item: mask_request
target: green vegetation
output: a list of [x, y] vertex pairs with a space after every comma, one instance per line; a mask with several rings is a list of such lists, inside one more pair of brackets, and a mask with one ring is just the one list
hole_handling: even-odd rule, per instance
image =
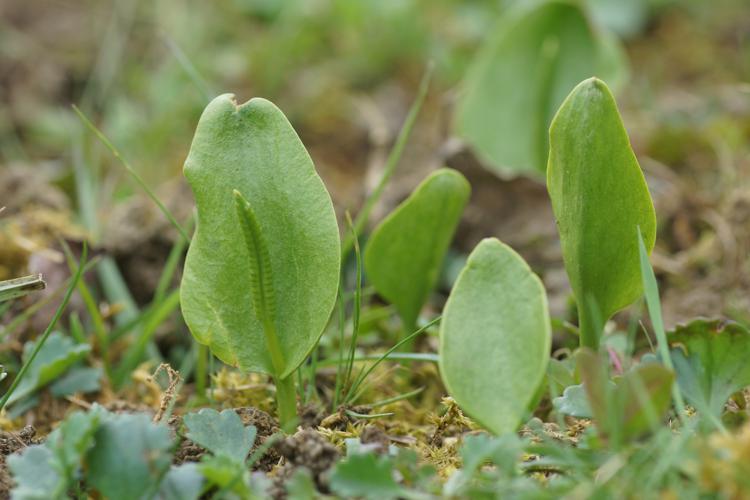
[[[0, 499], [155, 499], [163, 500], [301, 498], [429, 499], [676, 498], [734, 499], [747, 497], [750, 444], [750, 230], [747, 226], [750, 138], [748, 8], [739, 1], [605, 0], [238, 1], [184, 6], [172, 0], [149, 4], [126, 0], [111, 3], [110, 22], [99, 32], [100, 4], [62, 10], [13, 1], [0, 9], [0, 137], [0, 489]], [[240, 105], [224, 88], [254, 97]]]

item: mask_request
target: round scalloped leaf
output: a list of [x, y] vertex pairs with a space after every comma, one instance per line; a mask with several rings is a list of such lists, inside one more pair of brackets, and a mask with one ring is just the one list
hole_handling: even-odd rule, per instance
[[697, 319], [685, 325], [680, 325], [667, 334], [671, 349], [670, 353], [677, 376], [679, 387], [687, 399], [698, 411], [709, 412], [715, 416], [719, 416], [729, 397], [734, 393], [750, 386], [750, 332], [740, 324], [718, 320]]

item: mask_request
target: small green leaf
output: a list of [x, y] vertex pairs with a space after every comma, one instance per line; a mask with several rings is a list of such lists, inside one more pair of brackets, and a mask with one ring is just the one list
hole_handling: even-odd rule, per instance
[[201, 495], [204, 481], [199, 469], [199, 465], [192, 462], [188, 462], [177, 466], [172, 466], [169, 471], [165, 476], [159, 488], [158, 500], [197, 500]]
[[[90, 346], [85, 344], [77, 344], [70, 338], [59, 332], [52, 332], [30, 365], [25, 375], [9, 399], [8, 404], [16, 402], [48, 384], [64, 374], [74, 365], [83, 359], [91, 350]], [[24, 360], [30, 356], [35, 347], [35, 342], [28, 342], [24, 347]]]
[[[213, 100], [205, 110], [199, 122], [184, 172], [194, 194], [198, 211], [197, 228], [187, 255], [181, 289], [181, 308], [191, 332], [200, 343], [208, 345], [220, 360], [248, 371], [265, 372], [283, 380], [300, 365], [319, 339], [335, 303], [339, 280], [340, 244], [337, 224], [330, 197], [302, 143], [283, 113], [270, 102], [257, 98], [238, 106], [229, 94]], [[275, 367], [269, 350], [267, 324], [273, 324], [281, 353], [280, 367]], [[247, 234], [262, 238], [263, 243], [256, 247], [246, 241]], [[255, 226], [247, 226], [250, 212]], [[260, 290], [265, 294], [262, 302], [258, 301]], [[264, 275], [258, 275], [259, 264]]]
[[600, 75], [615, 85], [624, 77], [626, 61], [617, 40], [597, 30], [580, 6], [568, 1], [545, 1], [522, 6], [501, 19], [484, 45], [467, 73], [461, 98], [458, 103], [456, 126], [459, 136], [463, 137], [488, 165], [501, 172], [522, 172], [544, 174], [548, 148], [547, 129], [555, 111], [578, 82], [592, 75]]
[[407, 199], [382, 221], [372, 234], [365, 252], [365, 267], [369, 279], [379, 294], [396, 306], [402, 319], [405, 331], [410, 332], [415, 329], [418, 315], [438, 280], [444, 258], [470, 194], [470, 187], [463, 175], [452, 169], [439, 169], [424, 180]]
[[488, 238], [479, 243], [471, 254], [452, 291], [444, 309], [440, 332], [440, 371], [447, 390], [466, 412], [495, 434], [515, 432], [545, 375], [551, 343], [551, 334], [546, 295], [542, 283], [518, 254], [495, 238]]
[[625, 375], [616, 379], [614, 385], [609, 381], [604, 361], [590, 349], [584, 348], [578, 352], [579, 368], [591, 411], [601, 434], [620, 445], [638, 437], [650, 430], [658, 427], [664, 414], [670, 406], [672, 385], [674, 380], [674, 373], [659, 363], [649, 363], [641, 364], [628, 371]]
[[255, 441], [256, 433], [256, 428], [252, 426], [245, 427], [237, 413], [229, 408], [220, 413], [210, 408], [205, 408], [197, 412], [185, 415], [183, 420], [188, 430], [186, 436], [199, 445], [205, 448], [215, 455], [223, 455], [240, 463], [244, 463]]
[[203, 458], [198, 467], [201, 473], [209, 483], [217, 487], [221, 490], [234, 492], [241, 498], [252, 498], [252, 494], [250, 486], [250, 478], [249, 470], [244, 464], [240, 463], [225, 455], [217, 455]]
[[700, 412], [716, 416], [721, 415], [724, 406], [732, 394], [750, 386], [750, 332], [739, 324], [717, 320], [697, 319], [685, 325], [678, 326], [667, 335], [671, 347], [670, 354], [677, 376], [679, 386], [688, 401]]
[[16, 483], [11, 495], [12, 500], [33, 500], [60, 499], [67, 498], [65, 491], [67, 485], [63, 477], [54, 466], [54, 456], [52, 451], [44, 445], [35, 445], [24, 449], [20, 454], [13, 454], [7, 458], [8, 466]]
[[293, 499], [297, 498], [302, 499], [313, 499], [319, 497], [315, 484], [308, 470], [304, 468], [298, 468], [293, 474], [285, 483], [285, 487], [288, 497]]
[[95, 445], [86, 457], [87, 480], [103, 497], [114, 499], [131, 499], [147, 497], [156, 492], [162, 478], [170, 467], [172, 440], [167, 426], [154, 424], [146, 414], [105, 414], [99, 427], [94, 436]]
[[642, 172], [632, 150], [614, 99], [604, 82], [593, 78], [581, 83], [573, 90], [560, 108], [550, 128], [550, 152], [547, 176], [548, 189], [558, 226], [566, 270], [578, 303], [582, 345], [596, 349], [601, 335], [599, 327], [613, 314], [639, 298], [643, 290], [641, 279], [638, 242], [639, 227], [649, 254], [653, 248], [656, 232], [656, 220], [653, 204]]
[[404, 495], [404, 489], [394, 480], [392, 472], [393, 465], [389, 457], [381, 457], [372, 453], [351, 455], [337, 464], [330, 478], [331, 489], [337, 494], [345, 498], [361, 497], [368, 499], [386, 500], [397, 498]]
[[581, 384], [566, 386], [562, 396], [558, 397], [553, 400], [553, 405], [560, 413], [578, 418], [592, 418], [592, 412], [588, 400], [584, 386]]
[[54, 396], [59, 397], [65, 396], [77, 393], [86, 393], [95, 392], [100, 389], [100, 380], [102, 376], [102, 372], [101, 368], [95, 367], [74, 367], [61, 377], [50, 384], [50, 391]]
[[94, 443], [94, 436], [100, 422], [102, 413], [100, 410], [93, 410], [86, 413], [78, 412], [69, 415], [48, 437], [44, 445], [54, 451], [56, 470], [64, 472], [66, 478], [70, 482], [79, 478], [79, 472], [83, 458]]

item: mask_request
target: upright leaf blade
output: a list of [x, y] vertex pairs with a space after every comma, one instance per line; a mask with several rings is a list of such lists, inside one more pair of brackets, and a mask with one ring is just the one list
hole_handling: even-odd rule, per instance
[[379, 294], [395, 305], [402, 319], [406, 332], [414, 331], [419, 313], [438, 279], [444, 257], [452, 239], [470, 193], [470, 187], [463, 175], [453, 169], [439, 169], [424, 180], [407, 199], [388, 216], [374, 231], [368, 243], [365, 253], [365, 266], [368, 277]]
[[457, 107], [456, 130], [491, 167], [501, 172], [544, 174], [547, 154], [547, 129], [555, 111], [572, 88], [583, 79], [597, 73], [615, 85], [623, 77], [625, 61], [617, 42], [596, 30], [581, 7], [574, 2], [553, 0], [524, 5], [501, 19], [468, 71], [462, 95]]
[[551, 342], [551, 332], [546, 295], [542, 283], [518, 254], [495, 238], [489, 238], [482, 241], [471, 254], [453, 289], [444, 310], [440, 333], [440, 371], [448, 391], [466, 412], [494, 433], [502, 434], [514, 432], [524, 416], [545, 373]]
[[[339, 279], [340, 247], [337, 223], [330, 198], [305, 148], [282, 112], [267, 100], [257, 98], [238, 106], [230, 95], [223, 95], [210, 102], [200, 119], [184, 171], [195, 196], [198, 211], [197, 228], [187, 256], [181, 289], [181, 303], [184, 317], [196, 340], [207, 345], [223, 361], [246, 370], [270, 373], [283, 380], [305, 359], [319, 338], [335, 303]], [[273, 321], [284, 358], [281, 374], [274, 367], [267, 348], [262, 316], [252, 298], [252, 267], [258, 256], [251, 256], [232, 194], [236, 189], [249, 203], [266, 244], [270, 270], [270, 286], [275, 313]]]
[[653, 249], [656, 231], [656, 220], [653, 204], [643, 175], [631, 147], [614, 99], [604, 81], [593, 78], [581, 83], [572, 91], [559, 110], [550, 129], [550, 153], [547, 174], [548, 189], [559, 230], [566, 270], [578, 303], [582, 345], [596, 349], [601, 334], [595, 326], [597, 316], [605, 320], [637, 299], [642, 294], [638, 241], [639, 227], [648, 253]]

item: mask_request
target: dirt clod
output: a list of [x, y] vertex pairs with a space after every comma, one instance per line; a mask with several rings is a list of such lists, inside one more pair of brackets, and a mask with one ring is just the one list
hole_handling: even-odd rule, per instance
[[303, 429], [277, 444], [276, 448], [286, 461], [284, 467], [276, 473], [272, 495], [276, 498], [283, 498], [287, 495], [284, 486], [286, 479], [290, 478], [297, 468], [304, 467], [309, 471], [319, 491], [325, 493], [329, 492], [327, 473], [340, 457], [339, 450], [316, 431], [311, 429]]
[[10, 491], [13, 485], [12, 479], [8, 471], [6, 463], [6, 457], [11, 454], [31, 445], [37, 444], [41, 441], [36, 437], [36, 431], [33, 426], [27, 425], [17, 433], [0, 431], [0, 499], [4, 500], [10, 497]]

